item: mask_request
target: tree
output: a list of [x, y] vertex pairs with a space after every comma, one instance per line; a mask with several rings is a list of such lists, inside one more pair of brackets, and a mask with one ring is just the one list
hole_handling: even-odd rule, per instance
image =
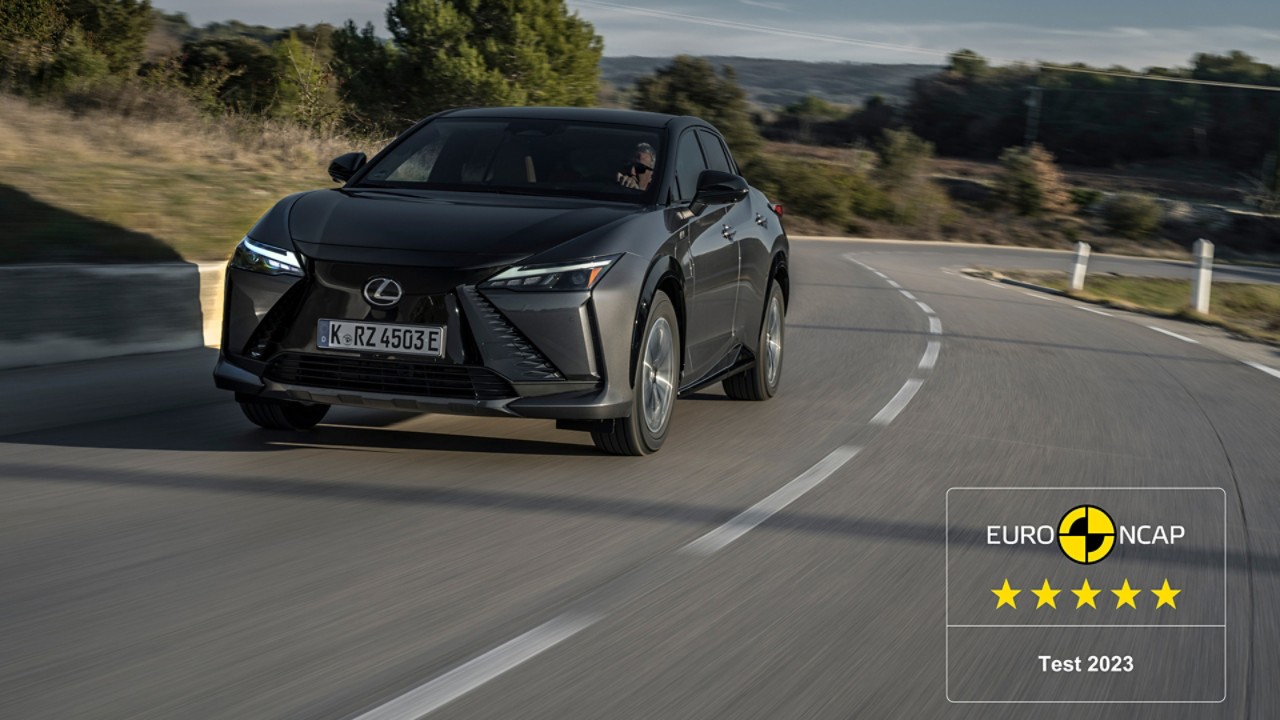
[[1070, 195], [1052, 154], [1036, 143], [1029, 149], [1014, 147], [1006, 149], [1000, 157], [1001, 171], [997, 184], [997, 193], [1000, 200], [1022, 215], [1034, 216], [1046, 212], [1062, 212], [1070, 206]]
[[325, 31], [306, 33], [311, 35], [311, 43], [307, 46], [299, 36], [299, 30], [294, 30], [274, 45], [271, 51], [276, 63], [276, 86], [272, 112], [277, 115], [290, 118], [312, 128], [330, 125], [337, 120], [340, 113], [340, 104], [336, 92], [327, 41], [329, 33]]
[[0, 87], [30, 85], [44, 68], [51, 63], [68, 29], [69, 24], [65, 14], [62, 0], [5, 0], [0, 6]]
[[267, 113], [273, 108], [276, 98], [278, 65], [270, 47], [257, 40], [246, 37], [228, 37], [203, 39], [185, 44], [182, 51], [182, 66], [188, 86], [199, 85], [205, 78], [224, 75], [224, 81], [217, 87], [217, 96], [222, 105], [238, 112]]
[[598, 64], [604, 45], [592, 25], [568, 10], [563, 0], [393, 0], [387, 11], [387, 26], [392, 39], [390, 47], [378, 40], [371, 25], [359, 31], [351, 22], [334, 34], [334, 50], [343, 91], [353, 101], [369, 95], [356, 85], [363, 80], [398, 90], [390, 99], [373, 99], [373, 111], [381, 122], [404, 122], [450, 107], [505, 105], [592, 105], [598, 88]]
[[705, 59], [682, 55], [674, 58], [671, 64], [657, 70], [654, 75], [639, 78], [636, 82], [633, 104], [634, 109], [678, 115], [694, 115], [708, 121], [718, 128], [741, 163], [756, 153], [761, 141], [752, 120], [745, 93], [738, 83], [731, 67], [725, 66], [719, 74]]
[[147, 38], [154, 21], [150, 0], [66, 0], [67, 17], [83, 29], [89, 46], [106, 57], [110, 71], [118, 74], [135, 72], [144, 58]]
[[990, 67], [986, 59], [974, 51], [967, 49], [962, 49], [948, 56], [948, 71], [964, 77], [973, 79], [980, 78], [988, 74]]

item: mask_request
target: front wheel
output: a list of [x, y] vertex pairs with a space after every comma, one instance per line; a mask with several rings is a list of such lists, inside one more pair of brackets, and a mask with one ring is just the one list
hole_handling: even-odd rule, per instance
[[665, 293], [658, 291], [655, 296], [636, 361], [633, 398], [630, 417], [599, 421], [590, 432], [597, 448], [608, 454], [636, 456], [651, 454], [661, 448], [668, 431], [679, 386], [681, 349], [678, 323], [672, 303]]
[[747, 370], [724, 380], [723, 389], [730, 398], [741, 400], [761, 401], [770, 399], [776, 394], [781, 379], [785, 332], [785, 301], [781, 289], [777, 283], [772, 283], [755, 352], [755, 364]]
[[261, 428], [298, 431], [311, 429], [322, 420], [327, 413], [330, 406], [322, 404], [306, 404], [298, 402], [269, 399], [238, 395], [237, 400], [246, 418]]

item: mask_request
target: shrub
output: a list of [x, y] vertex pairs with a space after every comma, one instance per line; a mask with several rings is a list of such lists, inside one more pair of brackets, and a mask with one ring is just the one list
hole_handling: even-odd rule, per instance
[[1127, 194], [1122, 194], [1114, 197], [1108, 202], [1103, 211], [1103, 220], [1110, 230], [1120, 236], [1132, 239], [1141, 239], [1151, 236], [1160, 226], [1163, 216], [1163, 212], [1159, 204], [1149, 197]]
[[1023, 215], [1034, 216], [1047, 212], [1061, 212], [1068, 209], [1070, 197], [1061, 174], [1056, 165], [1054, 156], [1037, 143], [1028, 149], [1013, 147], [1006, 149], [1000, 156], [1001, 171], [997, 184], [997, 195], [1001, 202]]
[[906, 130], [887, 130], [877, 148], [878, 164], [876, 175], [881, 185], [891, 192], [915, 182], [925, 174], [928, 164], [934, 153], [934, 146]]
[[1090, 188], [1074, 188], [1069, 191], [1072, 203], [1081, 209], [1086, 209], [1095, 205], [1101, 201], [1104, 195], [1101, 191]]

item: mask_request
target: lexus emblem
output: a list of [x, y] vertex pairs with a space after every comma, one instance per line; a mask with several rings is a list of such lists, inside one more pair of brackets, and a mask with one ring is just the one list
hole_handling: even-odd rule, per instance
[[403, 295], [403, 289], [397, 281], [389, 278], [377, 277], [368, 281], [363, 290], [363, 296], [369, 304], [378, 307], [390, 307], [399, 302]]

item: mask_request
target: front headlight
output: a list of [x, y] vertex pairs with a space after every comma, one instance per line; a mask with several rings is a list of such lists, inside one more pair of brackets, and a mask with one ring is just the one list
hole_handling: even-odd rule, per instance
[[481, 283], [479, 287], [531, 291], [557, 291], [590, 290], [620, 256], [611, 256], [602, 258], [549, 265], [516, 266], [503, 271]]
[[238, 244], [231, 259], [230, 267], [273, 275], [304, 275], [299, 257], [294, 252], [280, 248], [255, 242], [246, 236]]

